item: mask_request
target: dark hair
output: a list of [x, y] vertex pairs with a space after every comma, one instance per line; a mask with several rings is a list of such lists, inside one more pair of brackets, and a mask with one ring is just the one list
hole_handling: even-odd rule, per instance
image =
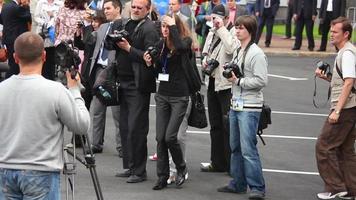
[[14, 50], [19, 59], [22, 64], [28, 64], [37, 63], [41, 61], [41, 57], [44, 50], [44, 43], [42, 38], [37, 34], [30, 32], [26, 32], [17, 37], [14, 44]]
[[104, 12], [101, 10], [96, 10], [94, 17], [93, 15], [93, 20], [97, 21], [101, 24], [105, 23], [107, 22]]
[[64, 5], [67, 8], [72, 9], [85, 10], [85, 6], [86, 0], [65, 0]]
[[253, 16], [248, 15], [245, 15], [238, 17], [235, 22], [235, 26], [237, 27], [243, 25], [247, 30], [251, 36], [251, 41], [254, 41], [256, 37], [257, 27], [257, 21], [255, 17]]
[[348, 39], [349, 41], [351, 38], [353, 29], [351, 24], [350, 20], [344, 17], [340, 17], [336, 18], [337, 19], [331, 21], [331, 25], [333, 26], [339, 23], [343, 24], [342, 25], [342, 29], [343, 33], [348, 32], [349, 32]]
[[[175, 19], [175, 23], [177, 27], [179, 34], [179, 35], [182, 39], [184, 38], [191, 37], [191, 33], [189, 28], [188, 27], [185, 22], [182, 21], [178, 15], [174, 14], [172, 17]], [[167, 47], [172, 50], [175, 50], [175, 48], [173, 44], [173, 39], [171, 37], [171, 32], [170, 32], [166, 42], [167, 42]]]
[[108, 2], [112, 2], [112, 4], [114, 7], [115, 8], [119, 7], [120, 9], [120, 15], [122, 11], [122, 4], [120, 0], [104, 0], [104, 1], [103, 5]]

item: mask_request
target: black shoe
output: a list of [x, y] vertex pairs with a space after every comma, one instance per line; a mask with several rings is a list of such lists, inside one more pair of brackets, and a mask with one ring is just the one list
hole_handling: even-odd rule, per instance
[[325, 49], [319, 49], [316, 51], [321, 52], [325, 52], [327, 50]]
[[178, 171], [177, 174], [175, 181], [176, 185], [177, 186], [181, 186], [185, 181], [185, 177], [187, 173], [187, 168], [185, 167], [186, 168], [182, 171]]
[[230, 188], [231, 187], [225, 186], [224, 187], [218, 188], [217, 191], [219, 192], [230, 193], [245, 194], [246, 192], [247, 191], [242, 191], [240, 192]]
[[131, 173], [132, 172], [128, 169], [122, 172], [119, 172], [115, 174], [115, 177], [127, 177], [125, 178], [130, 177]]
[[167, 187], [167, 180], [159, 179], [156, 183], [152, 189], [155, 190], [160, 190], [166, 187]]
[[210, 164], [206, 166], [201, 166], [201, 172], [225, 172], [220, 170], [219, 170], [213, 167], [212, 164]]
[[310, 51], [314, 51], [314, 48], [310, 47], [308, 47], [309, 52]]
[[269, 48], [270, 46], [271, 45], [267, 43], [266, 42], [265, 47]]
[[141, 176], [135, 175], [130, 175], [127, 180], [126, 182], [129, 183], [137, 183], [142, 182], [146, 180], [147, 180], [147, 175], [145, 174]]
[[300, 48], [294, 47], [293, 46], [292, 50], [300, 50]]

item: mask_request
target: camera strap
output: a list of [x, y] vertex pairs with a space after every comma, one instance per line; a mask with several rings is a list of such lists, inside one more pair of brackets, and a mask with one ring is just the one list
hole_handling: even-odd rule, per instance
[[330, 85], [328, 89], [328, 93], [327, 100], [321, 105], [319, 105], [317, 104], [315, 99], [317, 94], [317, 86], [316, 81], [317, 83], [316, 78], [316, 74], [314, 77], [314, 85], [313, 100], [313, 104], [315, 108], [324, 108], [327, 104], [330, 98], [331, 94], [331, 88]]
[[[250, 47], [254, 42], [251, 41], [247, 46], [243, 53], [242, 60], [241, 68], [241, 72], [244, 78], [244, 67], [246, 55]], [[234, 59], [233, 57], [233, 63], [236, 59], [236, 64], [238, 61], [238, 56], [241, 49], [241, 48], [240, 46], [237, 50], [237, 54], [236, 55]]]
[[[341, 71], [339, 67], [338, 66], [337, 61], [336, 64], [336, 70], [341, 79], [344, 81], [344, 79]], [[356, 93], [356, 91], [355, 87], [352, 87], [351, 91], [352, 93]]]

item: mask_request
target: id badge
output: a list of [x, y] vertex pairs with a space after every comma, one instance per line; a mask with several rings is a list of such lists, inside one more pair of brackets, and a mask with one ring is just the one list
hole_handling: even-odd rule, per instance
[[158, 78], [159, 81], [167, 81], [165, 82], [169, 81], [169, 74], [167, 74], [159, 73]]
[[243, 111], [243, 107], [244, 103], [243, 104], [243, 99], [239, 98], [234, 98], [234, 96], [231, 100], [231, 106], [232, 110], [237, 111]]

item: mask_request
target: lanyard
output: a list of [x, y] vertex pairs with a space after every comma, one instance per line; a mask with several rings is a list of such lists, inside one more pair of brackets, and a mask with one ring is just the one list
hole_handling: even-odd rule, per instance
[[166, 54], [164, 58], [163, 66], [162, 70], [163, 74], [167, 74], [168, 72], [167, 61], [168, 63], [168, 55]]

